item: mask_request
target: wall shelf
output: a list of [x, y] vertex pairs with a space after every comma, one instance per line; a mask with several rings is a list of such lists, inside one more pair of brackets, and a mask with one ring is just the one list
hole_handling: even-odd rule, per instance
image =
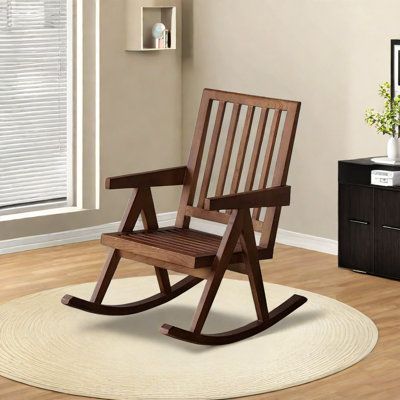
[[[177, 24], [177, 11], [176, 4], [170, 0], [126, 0], [126, 51], [155, 51], [176, 50]], [[170, 33], [170, 46], [167, 48], [158, 48], [154, 47], [152, 35], [152, 26], [158, 22], [163, 23]]]

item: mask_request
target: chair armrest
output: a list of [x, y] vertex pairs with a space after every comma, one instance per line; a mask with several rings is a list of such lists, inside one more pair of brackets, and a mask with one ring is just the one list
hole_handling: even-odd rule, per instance
[[285, 206], [290, 204], [290, 186], [279, 186], [269, 188], [222, 196], [205, 199], [205, 210], [236, 209], [253, 208], [264, 207]]
[[167, 186], [181, 185], [183, 183], [187, 168], [186, 166], [182, 166], [178, 167], [145, 172], [141, 173], [131, 174], [107, 178], [105, 185], [106, 189], [114, 189], [135, 188], [144, 187]]

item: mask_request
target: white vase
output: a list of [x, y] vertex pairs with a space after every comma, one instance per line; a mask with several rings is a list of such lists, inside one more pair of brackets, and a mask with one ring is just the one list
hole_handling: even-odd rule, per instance
[[391, 136], [387, 143], [387, 157], [392, 160], [396, 160], [400, 159], [400, 153], [399, 142], [399, 138], [397, 137], [395, 137]]

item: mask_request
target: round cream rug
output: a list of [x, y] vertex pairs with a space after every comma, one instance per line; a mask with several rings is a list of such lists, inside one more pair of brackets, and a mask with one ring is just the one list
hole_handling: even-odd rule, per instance
[[[171, 302], [152, 310], [132, 316], [116, 317], [94, 315], [64, 306], [59, 302], [65, 293], [90, 298], [94, 283], [55, 289], [20, 298], [0, 306], [0, 374], [10, 379], [46, 389], [78, 395], [111, 399], [222, 399], [273, 391], [308, 382], [333, 374], [354, 364], [371, 352], [378, 338], [377, 328], [369, 318], [347, 305], [317, 294], [275, 284], [264, 284], [270, 310], [295, 293], [308, 296], [308, 302], [285, 319], [266, 331], [244, 341], [225, 346], [205, 347], [174, 340], [159, 333], [159, 328], [164, 322], [188, 329], [204, 284], [201, 284]], [[208, 333], [228, 330], [255, 320], [255, 314], [248, 282], [225, 279], [218, 294], [205, 329]], [[154, 294], [157, 289], [155, 276], [114, 280], [104, 303], [125, 303]]]

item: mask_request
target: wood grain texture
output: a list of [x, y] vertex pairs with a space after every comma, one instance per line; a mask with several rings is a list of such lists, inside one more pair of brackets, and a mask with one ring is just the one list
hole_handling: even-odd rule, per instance
[[204, 91], [202, 97], [193, 139], [187, 166], [187, 172], [184, 181], [184, 185], [181, 196], [176, 223], [176, 227], [189, 228], [190, 218], [185, 215], [186, 205], [193, 205], [196, 187], [201, 164], [201, 159], [203, 154], [206, 137], [206, 134], [209, 124], [212, 107], [212, 102], [207, 91]]
[[230, 219], [223, 237], [217, 251], [217, 255], [213, 262], [212, 274], [207, 280], [207, 281], [192, 321], [191, 330], [197, 334], [201, 333], [203, 327], [212, 305], [233, 253], [237, 245], [242, 226], [242, 219], [239, 210], [234, 210]]
[[[214, 198], [224, 194], [225, 186], [230, 194], [253, 191], [253, 185], [260, 190], [270, 186], [277, 187], [286, 185], [287, 177], [294, 141], [300, 109], [300, 102], [290, 101], [209, 89], [205, 89], [203, 93], [190, 154], [176, 223], [177, 227], [189, 228], [193, 210], [203, 210], [201, 218], [227, 223], [226, 218], [220, 218], [217, 213], [211, 214], [208, 205], [207, 197], [213, 197], [210, 189], [213, 176], [217, 177]], [[261, 245], [272, 251], [274, 244], [282, 205], [269, 203], [253, 206], [253, 221], [261, 221]], [[233, 105], [229, 117], [230, 122], [226, 136], [222, 133], [224, 117], [228, 102]], [[253, 139], [252, 131], [253, 121], [257, 111], [259, 115], [256, 132]], [[222, 158], [219, 167], [215, 161], [218, 147], [223, 149]], [[242, 108], [245, 108], [245, 115], [242, 129], [237, 129]], [[221, 208], [212, 210], [222, 214], [231, 214], [232, 207]], [[268, 134], [265, 132], [269, 113], [274, 112]], [[199, 174], [205, 153], [204, 172], [199, 180]], [[196, 208], [192, 205], [197, 191], [199, 196]], [[265, 150], [261, 161], [260, 157], [264, 142], [266, 142]], [[265, 218], [261, 218], [261, 211], [266, 208]], [[211, 111], [215, 105], [217, 109], [215, 116]], [[280, 136], [279, 149], [274, 148]], [[260, 169], [260, 176], [255, 184], [258, 169]], [[213, 124], [211, 135], [208, 128]], [[249, 143], [253, 143], [249, 150]]]
[[[260, 244], [272, 254], [280, 215], [281, 207], [290, 203], [285, 198], [274, 201], [274, 196], [265, 196], [265, 203], [261, 190], [265, 189], [271, 172], [272, 178], [272, 187], [285, 187], [291, 157], [300, 109], [300, 102], [290, 101], [209, 89], [203, 91], [187, 167], [181, 167], [108, 178], [106, 182], [106, 188], [139, 188], [135, 198], [131, 200], [132, 209], [126, 213], [128, 225], [137, 218], [137, 213], [140, 208], [144, 219], [150, 218], [154, 223], [153, 231], [157, 229], [153, 204], [149, 187], [179, 184], [183, 186], [175, 227], [189, 229], [192, 212], [196, 212], [198, 217], [226, 223], [227, 219], [218, 215], [230, 214], [233, 208], [253, 207], [253, 222], [259, 221], [261, 225], [253, 223], [254, 228], [262, 233]], [[224, 149], [220, 167], [216, 172], [218, 178], [215, 191], [216, 197], [220, 197], [224, 190], [227, 178], [231, 172], [232, 178], [229, 187], [229, 194], [236, 194], [240, 189], [242, 193], [238, 198], [220, 198], [206, 199], [214, 171], [217, 167], [215, 162], [222, 131], [225, 113], [228, 103], [233, 105], [225, 143], [221, 145]], [[259, 191], [252, 191], [256, 177], [268, 116], [271, 109], [274, 113], [258, 186]], [[231, 159], [242, 105], [246, 107], [246, 114], [242, 130], [238, 137], [239, 144], [235, 161]], [[257, 109], [261, 110], [248, 167], [245, 161], [252, 130], [254, 116]], [[281, 124], [282, 134], [274, 168], [270, 169]], [[209, 126], [214, 123], [209, 145], [205, 150]], [[218, 104], [215, 120], [211, 122], [212, 106]], [[203, 176], [199, 178], [204, 152], [206, 158]], [[109, 238], [105, 238], [103, 243], [115, 248], [115, 236], [111, 245]], [[261, 208], [267, 208], [264, 220], [260, 219]], [[199, 188], [197, 207], [193, 207], [195, 196]], [[138, 250], [122, 247], [118, 249], [125, 252]], [[180, 264], [178, 260], [169, 258], [164, 261]], [[244, 179], [244, 193], [240, 188]], [[222, 202], [228, 202], [225, 208], [221, 206]], [[232, 160], [233, 170], [228, 172]], [[286, 117], [281, 121], [283, 111]], [[151, 257], [147, 253], [140, 256]]]
[[249, 191], [253, 189], [253, 186], [260, 155], [262, 145], [267, 121], [269, 112], [269, 109], [262, 109], [260, 115], [259, 122], [256, 135], [251, 159], [245, 186], [245, 191]]
[[263, 189], [216, 197], [206, 199], [205, 206], [206, 210], [237, 209], [259, 207], [281, 206], [290, 205], [290, 186], [280, 186], [278, 187], [274, 187]]
[[[337, 267], [337, 257], [315, 252], [281, 245], [277, 245], [274, 260], [261, 262], [261, 267], [269, 282], [300, 288], [334, 298], [356, 308], [371, 318], [378, 326], [380, 338], [374, 351], [360, 363], [339, 373], [314, 382], [277, 392], [248, 397], [246, 400], [331, 400], [355, 399], [392, 400], [397, 398], [400, 388], [398, 364], [400, 357], [400, 344], [398, 338], [400, 327], [400, 308], [399, 283], [392, 280], [358, 274]], [[0, 292], [0, 301], [5, 302], [14, 298], [44, 290], [68, 285], [95, 281], [99, 270], [108, 251], [96, 241], [37, 250], [0, 256], [2, 290]], [[81, 400], [88, 399], [43, 390], [25, 385], [0, 377], [0, 399], [7, 400]], [[153, 272], [147, 265], [122, 259], [121, 264], [115, 275], [119, 278], [148, 275]], [[227, 271], [226, 276], [237, 279], [247, 280], [246, 276]]]
[[115, 189], [134, 188], [145, 187], [182, 185], [187, 170], [186, 166], [177, 167], [157, 170], [140, 173], [123, 175], [122, 176], [110, 177], [106, 179], [105, 185], [106, 189]]
[[221, 132], [226, 105], [226, 102], [220, 102], [218, 108], [216, 119], [212, 136], [205, 169], [198, 202], [198, 207], [203, 207], [205, 198], [206, 198], [208, 192], [215, 160], [219, 139]]
[[[264, 295], [259, 263], [260, 258], [272, 257], [281, 206], [290, 204], [290, 187], [285, 187], [300, 106], [299, 102], [290, 102], [228, 92], [205, 90], [203, 93], [192, 145], [187, 167], [134, 174], [106, 179], [106, 188], [136, 188], [126, 210], [118, 232], [102, 235], [101, 243], [114, 249], [107, 260], [90, 302], [67, 294], [63, 297], [62, 304], [86, 311], [109, 315], [123, 311], [126, 315], [166, 301], [173, 293], [166, 270], [170, 265], [188, 269], [203, 268], [207, 268], [207, 282], [192, 323], [190, 331], [164, 324], [161, 332], [166, 335], [198, 344], [227, 344], [244, 339], [271, 326], [308, 301], [304, 296], [295, 296], [275, 308], [273, 320], [269, 315]], [[224, 275], [230, 263], [237, 264], [245, 261], [258, 318], [256, 326], [250, 325], [232, 331], [222, 332], [212, 337], [201, 332]], [[157, 260], [153, 263], [160, 289], [160, 294], [137, 303], [101, 306], [101, 302], [114, 275], [121, 256], [128, 254], [130, 259], [140, 255], [142, 261]], [[227, 103], [236, 103], [236, 99], [243, 105], [248, 105], [230, 188], [230, 196], [207, 199]], [[287, 113], [272, 181], [274, 187], [238, 193], [242, 176], [250, 176], [248, 183], [254, 180], [268, 113], [267, 109], [261, 112], [249, 171], [243, 171], [256, 108], [268, 104], [276, 109], [271, 129], [275, 137], [278, 131], [282, 105], [286, 106]], [[164, 230], [159, 230], [150, 186], [162, 186], [182, 183], [183, 188], [175, 226]], [[200, 192], [197, 207], [206, 214], [224, 209], [230, 215], [224, 235], [220, 237], [189, 229], [191, 215], [187, 214], [188, 207], [192, 207], [198, 184], [200, 184]], [[254, 230], [250, 212], [253, 207], [268, 207], [274, 211], [262, 224], [260, 253], [254, 242]], [[219, 101], [214, 126], [207, 152], [205, 169], [201, 182], [198, 182], [213, 104]], [[235, 128], [228, 135], [227, 148], [231, 150], [238, 115], [238, 107], [233, 106], [230, 128]], [[145, 230], [138, 232], [131, 232], [140, 212], [142, 215]], [[272, 158], [273, 149], [269, 148], [266, 157]]]
[[[281, 110], [275, 110], [269, 136], [264, 159], [261, 171], [260, 179], [258, 184], [258, 188], [261, 189], [266, 187], [271, 168], [272, 160], [273, 155], [277, 138], [279, 125], [281, 117]], [[261, 208], [257, 208], [253, 210], [253, 219], [260, 219]]]
[[381, 189], [374, 189], [374, 221], [375, 219], [374, 230], [375, 247], [374, 250], [374, 273], [384, 276], [400, 279], [400, 192]]
[[95, 288], [91, 297], [91, 301], [98, 304], [101, 304], [109, 287], [109, 286], [117, 268], [121, 258], [120, 254], [118, 250], [112, 249], [109, 254], [102, 269]]
[[260, 321], [266, 321], [273, 317], [269, 314], [264, 289], [262, 275], [259, 260], [257, 256], [257, 248], [252, 223], [250, 212], [248, 209], [247, 211], [243, 213], [243, 228], [240, 239], [241, 246], [244, 254], [244, 262], [247, 272], [257, 315], [257, 319]]
[[253, 106], [249, 106], [247, 111], [244, 126], [242, 135], [239, 147], [238, 152], [236, 163], [234, 169], [233, 176], [231, 184], [230, 192], [231, 194], [239, 192], [238, 191], [242, 174], [245, 157], [249, 140], [251, 130], [254, 116], [255, 109]]
[[[113, 248], [119, 250], [125, 254], [129, 252], [136, 255], [157, 260], [156, 264], [163, 262], [175, 264], [188, 268], [198, 268], [211, 267], [218, 252], [222, 239], [220, 236], [194, 230], [190, 229], [184, 229], [173, 227], [166, 227], [153, 232], [141, 231], [136, 231], [129, 234], [122, 233], [102, 234], [102, 244]], [[241, 247], [235, 243], [235, 253], [232, 258], [232, 262], [239, 262], [242, 258]], [[269, 254], [264, 248], [259, 247], [257, 255], [261, 259], [268, 258]], [[186, 272], [190, 275], [190, 270]]]
[[[248, 201], [247, 207], [253, 207], [253, 228], [262, 233], [260, 244], [272, 254], [282, 205], [290, 204], [284, 201], [262, 203], [262, 193], [252, 190], [255, 185], [260, 191], [268, 186], [276, 187], [285, 186], [292, 152], [300, 109], [300, 103], [295, 101], [282, 100], [210, 89], [204, 89], [188, 163], [188, 173], [186, 174], [176, 223], [177, 227], [186, 228], [190, 227], [190, 217], [196, 217], [227, 224], [232, 209], [239, 206], [243, 207], [249, 198], [247, 194], [236, 200], [232, 199], [225, 207], [221, 206], [222, 202], [229, 200], [216, 199], [224, 194], [225, 185], [229, 187], [229, 194], [237, 194], [244, 179], [244, 192], [255, 191], [254, 196], [261, 200], [257, 203]], [[219, 169], [216, 171], [217, 179], [214, 198], [209, 194], [210, 184], [214, 169], [219, 168], [215, 164], [217, 149], [224, 136], [226, 141], [220, 145], [223, 151]], [[245, 162], [255, 113], [258, 108], [260, 112], [253, 145], [249, 155], [249, 165]], [[230, 121], [226, 137], [221, 134], [227, 102], [232, 104], [232, 110], [229, 117]], [[211, 109], [218, 104], [208, 151], [205, 147], [211, 119]], [[237, 129], [242, 107], [246, 107], [245, 117], [241, 133]], [[204, 152], [207, 153], [202, 181], [197, 182]], [[274, 112], [267, 136], [266, 131], [269, 112]], [[198, 185], [200, 186], [197, 206], [192, 206]], [[255, 184], [257, 171], [261, 162], [260, 176]], [[261, 209], [266, 209], [265, 218], [261, 218]], [[279, 149], [274, 149], [280, 134]], [[260, 157], [264, 142], [266, 142], [263, 157]], [[238, 142], [238, 149], [234, 151], [234, 142]], [[227, 185], [228, 176], [232, 181]], [[273, 168], [271, 163], [276, 158]], [[208, 201], [207, 196], [213, 198]]]
[[207, 279], [211, 272], [211, 268], [197, 268], [199, 269], [184, 267], [180, 265], [156, 259], [155, 258], [142, 256], [128, 252], [120, 251], [121, 257], [125, 259], [134, 261], [149, 265], [157, 265], [157, 268], [162, 268], [168, 270], [174, 271], [174, 272], [199, 278], [203, 279]]
[[[209, 211], [202, 208], [187, 206], [186, 210], [186, 214], [192, 217], [199, 218], [220, 223], [227, 224], [229, 220], [229, 215], [227, 214], [216, 211]], [[260, 232], [262, 228], [262, 222], [257, 220], [253, 220], [253, 226], [254, 230]]]
[[[119, 227], [119, 232], [129, 232], [133, 230], [141, 211], [145, 201], [151, 199], [151, 193], [149, 188], [141, 188], [139, 189], [134, 189], [131, 195], [127, 205]], [[121, 257], [120, 252], [115, 249], [111, 249], [100, 274], [95, 288], [90, 300], [95, 303], [100, 304], [103, 300], [120, 261]], [[144, 214], [143, 212], [143, 222], [146, 227], [148, 219], [147, 215], [151, 218], [150, 223], [153, 227], [157, 226], [157, 220], [152, 219], [150, 213]], [[150, 211], [155, 209], [151, 200]]]
[[296, 107], [297, 103], [296, 101], [271, 98], [259, 96], [251, 96], [242, 93], [228, 92], [220, 90], [212, 89], [204, 89], [205, 94], [210, 98], [212, 98], [218, 101], [227, 101], [235, 103], [242, 104], [248, 106], [266, 108], [276, 109], [288, 111], [293, 105]]
[[[280, 186], [286, 184], [295, 137], [301, 107], [301, 103], [291, 103], [288, 107], [288, 111], [285, 120], [275, 168], [272, 179], [272, 186]], [[263, 246], [273, 248], [275, 243], [278, 225], [281, 211], [281, 207], [270, 207], [267, 208], [262, 229], [260, 243]]]
[[[384, 187], [370, 184], [371, 171], [378, 168], [370, 159], [365, 159], [344, 160], [339, 162], [339, 266], [352, 269], [379, 276], [395, 279], [400, 279], [400, 187], [396, 186]], [[379, 168], [388, 171], [400, 171], [399, 166], [380, 166]]]
[[234, 104], [231, 116], [231, 118], [226, 141], [222, 160], [218, 179], [216, 191], [216, 196], [219, 196], [223, 194], [227, 176], [229, 164], [231, 157], [234, 141], [235, 136], [240, 114], [241, 108], [241, 104]]
[[355, 185], [339, 184], [339, 265], [345, 267], [352, 267], [355, 269], [373, 273], [373, 233], [374, 228], [373, 201], [373, 189]]
[[189, 276], [182, 279], [170, 287], [169, 287], [167, 292], [162, 291], [154, 295], [134, 302], [115, 305], [102, 304], [90, 301], [69, 295], [64, 295], [61, 301], [64, 305], [91, 313], [112, 316], [125, 316], [143, 312], [144, 311], [157, 307], [170, 301], [192, 288], [203, 280], [202, 279]]

